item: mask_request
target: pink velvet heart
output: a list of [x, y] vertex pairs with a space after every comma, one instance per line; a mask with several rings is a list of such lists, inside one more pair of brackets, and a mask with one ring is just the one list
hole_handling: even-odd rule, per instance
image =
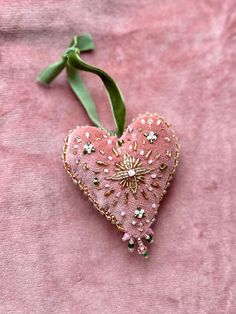
[[139, 253], [147, 257], [147, 249], [143, 242], [143, 238], [151, 243], [152, 235], [151, 225], [155, 220], [160, 202], [164, 195], [178, 163], [179, 151], [178, 141], [169, 124], [156, 114], [145, 114], [138, 117], [127, 129], [121, 138], [111, 135], [106, 131], [90, 126], [78, 127], [66, 137], [63, 153], [63, 159], [65, 168], [74, 181], [87, 196], [100, 213], [117, 226], [120, 231], [124, 232], [123, 240], [129, 240], [128, 248], [132, 251], [137, 241]]

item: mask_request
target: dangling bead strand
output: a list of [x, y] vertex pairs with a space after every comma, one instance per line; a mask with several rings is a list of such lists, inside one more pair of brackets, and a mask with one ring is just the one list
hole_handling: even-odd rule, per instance
[[129, 252], [133, 253], [134, 252], [135, 244], [134, 240], [132, 238], [129, 240], [128, 247]]
[[138, 239], [138, 253], [144, 256], [144, 257], [146, 260], [149, 256], [147, 249], [147, 248], [143, 243], [141, 239]]
[[150, 243], [153, 243], [154, 241], [152, 235], [150, 235], [146, 234], [145, 237], [146, 241]]

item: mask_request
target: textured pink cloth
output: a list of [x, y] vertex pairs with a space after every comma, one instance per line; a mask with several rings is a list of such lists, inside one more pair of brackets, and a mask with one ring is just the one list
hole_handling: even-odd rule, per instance
[[[0, 91], [1, 194], [0, 227], [0, 313], [50, 313], [88, 314], [92, 313], [191, 314], [236, 314], [236, 230], [235, 226], [236, 134], [236, 0], [182, 0], [66, 1], [0, 0], [1, 45], [0, 56], [1, 68]], [[83, 31], [90, 32], [94, 37], [97, 49], [94, 53], [83, 56], [86, 60], [107, 70], [118, 82], [125, 96], [128, 111], [127, 122], [139, 113], [156, 111], [172, 123], [181, 143], [181, 161], [176, 173], [174, 182], [161, 206], [159, 218], [155, 226], [155, 243], [151, 246], [151, 259], [145, 260], [127, 253], [117, 231], [98, 214], [65, 173], [60, 158], [63, 139], [70, 128], [89, 123], [88, 118], [67, 85], [63, 75], [53, 83], [53, 88], [45, 88], [35, 83], [36, 74], [46, 65], [56, 60], [74, 35]], [[99, 81], [86, 73], [85, 77], [106, 127], [112, 128], [112, 119], [108, 112], [107, 100]]]

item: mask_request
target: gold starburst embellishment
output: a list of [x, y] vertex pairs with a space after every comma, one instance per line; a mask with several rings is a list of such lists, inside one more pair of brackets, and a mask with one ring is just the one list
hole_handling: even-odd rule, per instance
[[139, 158], [135, 158], [131, 156], [127, 153], [125, 153], [123, 157], [123, 161], [120, 162], [115, 164], [115, 172], [117, 173], [107, 179], [110, 179], [116, 181], [120, 181], [120, 184], [123, 188], [128, 187], [132, 193], [136, 193], [137, 192], [137, 188], [139, 183], [144, 183], [144, 176], [152, 171], [152, 169], [149, 169], [145, 167], [143, 167], [143, 165]]

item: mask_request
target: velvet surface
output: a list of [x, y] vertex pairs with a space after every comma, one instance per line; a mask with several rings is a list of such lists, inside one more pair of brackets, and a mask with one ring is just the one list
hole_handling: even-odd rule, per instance
[[[89, 126], [78, 127], [68, 134], [63, 151], [63, 158], [65, 169], [74, 182], [79, 185], [81, 189], [94, 205], [96, 209], [108, 214], [108, 220], [113, 214], [115, 220], [116, 226], [122, 228], [122, 237], [126, 234], [125, 238], [139, 239], [143, 239], [146, 244], [145, 235], [153, 233], [151, 229], [161, 201], [167, 190], [171, 182], [178, 163], [179, 155], [179, 145], [173, 129], [170, 129], [170, 125], [159, 117], [151, 114], [144, 114], [138, 116], [119, 139], [120, 145], [117, 136], [112, 136], [104, 130]], [[139, 207], [144, 211], [144, 215], [139, 218], [135, 217], [135, 212]], [[149, 135], [152, 136], [151, 131], [155, 134], [152, 141], [147, 139]], [[92, 146], [93, 151], [89, 150]], [[94, 185], [95, 178], [97, 179]]]
[[[236, 0], [182, 0], [66, 1], [0, 0], [0, 66], [0, 143], [1, 147], [0, 250], [0, 313], [83, 313], [125, 313], [170, 314], [174, 313], [219, 314], [236, 312], [236, 254], [235, 250], [236, 230], [235, 225], [236, 139]], [[124, 94], [128, 110], [127, 123], [139, 113], [155, 111], [172, 123], [181, 143], [181, 158], [174, 182], [161, 206], [158, 220], [155, 226], [155, 243], [151, 246], [151, 259], [145, 260], [136, 255], [129, 255], [120, 239], [120, 233], [99, 215], [66, 174], [60, 159], [63, 140], [69, 129], [89, 123], [84, 111], [70, 90], [63, 75], [54, 82], [52, 88], [45, 88], [35, 83], [37, 73], [50, 62], [54, 62], [67, 46], [73, 36], [83, 31], [92, 33], [97, 48], [94, 53], [85, 55], [84, 59], [106, 70], [116, 79]], [[99, 81], [90, 75], [84, 75], [86, 81], [96, 102], [105, 125], [111, 129], [112, 121], [106, 97]]]

